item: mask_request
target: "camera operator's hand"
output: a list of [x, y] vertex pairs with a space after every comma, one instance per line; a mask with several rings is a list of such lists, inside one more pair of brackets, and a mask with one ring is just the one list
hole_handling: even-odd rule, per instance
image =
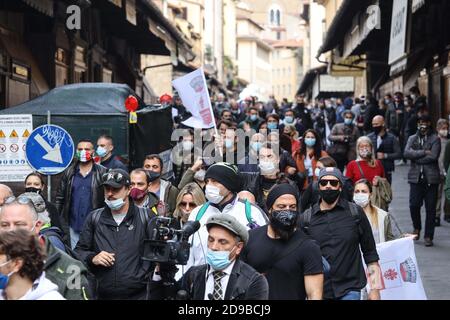
[[203, 164], [203, 160], [200, 158], [198, 158], [195, 162], [191, 168], [192, 171], [196, 172], [200, 170]]
[[105, 251], [101, 251], [100, 253], [95, 256], [92, 260], [92, 262], [94, 265], [99, 266], [110, 267], [114, 265], [115, 260], [114, 256], [115, 254], [113, 253], [109, 253]]

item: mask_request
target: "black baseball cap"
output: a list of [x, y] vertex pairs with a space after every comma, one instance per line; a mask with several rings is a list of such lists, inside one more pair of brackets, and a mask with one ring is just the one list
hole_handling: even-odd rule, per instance
[[130, 179], [129, 173], [122, 169], [110, 169], [107, 173], [103, 174], [102, 179], [102, 186], [106, 185], [110, 186], [114, 188], [120, 188], [124, 186], [128, 186], [131, 184]]

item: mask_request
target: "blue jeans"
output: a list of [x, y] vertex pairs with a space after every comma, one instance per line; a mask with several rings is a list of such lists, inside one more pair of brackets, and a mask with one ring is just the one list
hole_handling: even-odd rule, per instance
[[337, 300], [360, 300], [361, 298], [361, 292], [359, 291], [350, 291], [342, 297]]
[[71, 247], [72, 251], [74, 249], [79, 240], [79, 238], [80, 234], [76, 232], [71, 228], [70, 229], [70, 233]]

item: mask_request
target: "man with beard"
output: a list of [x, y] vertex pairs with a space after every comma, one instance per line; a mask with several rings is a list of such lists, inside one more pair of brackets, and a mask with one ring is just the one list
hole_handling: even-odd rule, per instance
[[266, 276], [269, 286], [269, 300], [306, 300], [322, 300], [323, 282], [323, 269], [320, 248], [315, 242], [305, 235], [301, 229], [297, 228], [298, 212], [298, 193], [294, 187], [286, 183], [282, 183], [273, 187], [268, 196], [266, 203], [271, 224], [249, 231], [249, 240], [241, 256], [242, 260]]
[[368, 269], [371, 290], [368, 297], [369, 300], [380, 300], [379, 291], [382, 287], [380, 268], [378, 262], [379, 258], [370, 224], [362, 208], [341, 197], [343, 178], [341, 171], [337, 168], [327, 167], [320, 170], [319, 178], [319, 188], [320, 200], [309, 209], [304, 212], [300, 220], [300, 225], [311, 237], [319, 243], [323, 255], [331, 267], [329, 275], [325, 280], [324, 289], [324, 299], [341, 300], [360, 300], [360, 292], [366, 285], [366, 278], [361, 257], [361, 250]]

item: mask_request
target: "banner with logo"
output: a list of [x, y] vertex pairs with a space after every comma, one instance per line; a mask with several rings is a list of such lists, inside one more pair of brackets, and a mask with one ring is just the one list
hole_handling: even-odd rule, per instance
[[381, 299], [384, 300], [427, 300], [420, 274], [415, 254], [414, 245], [414, 240], [410, 237], [377, 244], [377, 251], [380, 258], [379, 262], [385, 289], [380, 291]]
[[176, 79], [172, 81], [173, 86], [175, 87], [185, 107], [193, 116], [182, 122], [184, 124], [190, 127], [197, 128], [210, 128], [215, 127], [215, 121], [212, 108], [206, 81], [202, 67], [182, 77]]

